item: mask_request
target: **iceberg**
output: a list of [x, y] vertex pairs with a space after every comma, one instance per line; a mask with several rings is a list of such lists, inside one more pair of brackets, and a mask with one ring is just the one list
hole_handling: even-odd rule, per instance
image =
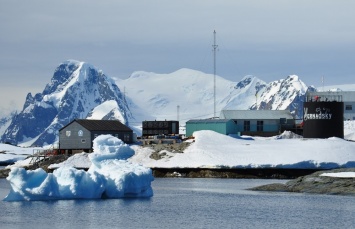
[[73, 199], [89, 199], [112, 198], [139, 197], [149, 197], [153, 196], [153, 191], [151, 187], [151, 183], [154, 179], [151, 169], [127, 161], [127, 159], [134, 155], [134, 150], [119, 139], [110, 135], [101, 135], [94, 139], [93, 144], [94, 152], [88, 156], [92, 164], [87, 171], [77, 169], [69, 165], [57, 168], [53, 173], [47, 173], [41, 168], [34, 170], [26, 170], [23, 168], [12, 168], [7, 179], [10, 183], [11, 187], [10, 192], [4, 199], [4, 201], [23, 201], [46, 200]]

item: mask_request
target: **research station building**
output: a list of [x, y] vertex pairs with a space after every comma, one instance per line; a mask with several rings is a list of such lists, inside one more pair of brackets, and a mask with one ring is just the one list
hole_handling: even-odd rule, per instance
[[167, 120], [163, 121], [158, 121], [154, 120], [156, 121], [143, 121], [142, 124], [142, 136], [145, 137], [161, 135], [179, 135], [179, 122], [174, 120], [168, 121]]
[[133, 143], [133, 131], [128, 127], [117, 120], [96, 120], [80, 119], [76, 119], [71, 122], [59, 130], [59, 149], [66, 150], [70, 153], [75, 150], [79, 150], [88, 152], [92, 151], [93, 144], [93, 140], [98, 136], [104, 134], [109, 134], [120, 139], [124, 142], [128, 144]]
[[219, 119], [193, 120], [186, 122], [186, 136], [191, 137], [194, 131], [203, 130], [211, 130], [228, 135], [235, 134], [239, 135], [262, 136], [273, 136], [281, 133], [285, 130], [293, 130], [295, 127], [295, 120], [292, 115], [288, 110], [222, 110]]
[[344, 120], [355, 120], [355, 91], [327, 91], [323, 92], [307, 92], [306, 97], [306, 101], [309, 102], [341, 102], [344, 104], [343, 109], [343, 114]]

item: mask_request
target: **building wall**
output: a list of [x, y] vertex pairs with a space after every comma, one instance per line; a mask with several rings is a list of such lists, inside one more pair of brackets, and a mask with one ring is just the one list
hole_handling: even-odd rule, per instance
[[238, 130], [237, 132], [237, 127], [236, 123], [232, 120], [231, 120], [227, 122], [226, 125], [226, 131], [227, 133], [225, 134], [237, 134]]
[[[186, 136], [188, 137], [192, 136], [193, 132], [201, 130], [212, 130], [225, 135], [234, 134], [241, 134], [266, 136], [277, 134], [281, 131], [282, 127], [286, 128], [293, 128], [295, 120], [285, 120], [286, 122], [282, 126], [279, 119], [256, 120], [250, 119], [239, 119], [235, 120], [230, 120], [226, 122], [213, 122], [207, 119], [206, 122], [199, 121], [197, 122], [190, 121], [186, 123]], [[244, 128], [244, 121], [250, 121], [250, 128], [247, 132]], [[258, 121], [263, 121], [262, 130], [258, 129]]]
[[[355, 120], [355, 91], [338, 91], [336, 92], [308, 92], [307, 95], [307, 101], [315, 101], [315, 97], [318, 96], [320, 102], [324, 102], [326, 101], [328, 102], [333, 101], [344, 102], [344, 113], [343, 111], [344, 116], [344, 120]], [[351, 106], [351, 110], [347, 110], [347, 105]]]
[[355, 120], [355, 102], [344, 102], [344, 119], [347, 120]]
[[76, 122], [73, 122], [73, 123], [69, 125], [60, 131], [59, 136], [59, 147], [62, 149], [91, 149], [92, 147], [91, 135], [90, 131], [89, 131]]
[[233, 134], [237, 133], [236, 128], [236, 126], [232, 120], [227, 121], [229, 122], [212, 122], [208, 121], [204, 122], [187, 122], [186, 125], [186, 136], [188, 137], [192, 136], [193, 132], [201, 130], [210, 130], [223, 134], [227, 135], [229, 134]]
[[142, 124], [142, 135], [145, 136], [164, 135], [179, 134], [179, 122], [177, 121], [143, 121]]
[[263, 121], [263, 131], [261, 132], [278, 132], [280, 128], [280, 120], [254, 120], [242, 119], [234, 120], [236, 123], [237, 121], [237, 131], [240, 132], [244, 132], [244, 121], [250, 121], [250, 132], [257, 132], [257, 121]]
[[105, 134], [109, 134], [113, 136], [118, 138], [124, 142], [128, 144], [131, 143], [133, 143], [133, 132], [127, 132], [109, 131], [92, 131], [91, 135], [91, 139], [94, 140], [97, 136]]
[[98, 136], [104, 134], [109, 134], [120, 139], [124, 142], [129, 144], [133, 142], [133, 132], [108, 131], [93, 131], [91, 132], [76, 122], [74, 122], [69, 125], [60, 131], [59, 136], [59, 147], [62, 149], [80, 149], [91, 150], [93, 145], [92, 141]]

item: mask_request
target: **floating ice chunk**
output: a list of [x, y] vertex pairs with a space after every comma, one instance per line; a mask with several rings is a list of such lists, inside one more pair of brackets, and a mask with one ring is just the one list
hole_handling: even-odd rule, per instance
[[42, 169], [37, 169], [32, 171], [28, 171], [22, 168], [13, 168], [6, 179], [10, 181], [11, 187], [10, 192], [4, 200], [9, 201], [38, 200], [69, 199], [86, 199], [109, 198], [138, 197], [150, 197], [154, 194], [150, 184], [154, 180], [151, 169], [127, 161], [126, 159], [133, 155], [134, 151], [127, 145], [117, 138], [107, 135], [97, 137], [94, 141], [94, 152], [88, 156], [92, 163], [88, 171], [80, 170], [68, 166], [64, 166], [57, 169], [52, 173], [47, 173]]
[[134, 151], [130, 146], [126, 144], [121, 140], [117, 138], [110, 135], [101, 135], [94, 139], [93, 143], [93, 147], [94, 153], [90, 154], [89, 157], [91, 161], [93, 163], [109, 159], [120, 159], [125, 160], [133, 156], [135, 152]]

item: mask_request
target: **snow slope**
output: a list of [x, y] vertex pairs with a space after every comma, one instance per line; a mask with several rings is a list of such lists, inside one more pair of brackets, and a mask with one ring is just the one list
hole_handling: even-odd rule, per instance
[[136, 153], [130, 160], [135, 163], [140, 163], [148, 167], [175, 168], [173, 167], [184, 168], [321, 168], [326, 169], [342, 167], [355, 167], [355, 143], [336, 138], [324, 139], [305, 139], [301, 138], [291, 139], [285, 139], [276, 137], [270, 138], [253, 138], [253, 140], [226, 136], [212, 131], [200, 131], [194, 133], [195, 141], [192, 145], [185, 150], [183, 154], [169, 154], [164, 158], [160, 160], [155, 160], [150, 158], [151, 151], [146, 148], [135, 147]]
[[1, 144], [0, 142], [0, 164], [9, 164], [26, 159], [28, 156], [33, 154], [36, 149], [40, 149], [38, 148], [26, 148], [14, 146], [6, 144]]
[[[135, 151], [135, 155], [128, 160], [134, 163], [138, 163], [151, 168], [159, 167], [162, 168], [293, 168], [302, 169], [311, 168], [326, 169], [355, 166], [355, 139], [348, 141], [339, 138], [319, 139], [305, 139], [290, 132], [286, 132], [281, 135], [268, 138], [243, 136], [236, 138], [219, 134], [212, 131], [200, 131], [195, 133], [195, 141], [182, 153], [176, 153], [165, 150], [158, 152], [163, 159], [155, 160], [149, 157], [153, 151], [150, 147], [143, 147], [136, 145], [131, 146]], [[355, 133], [355, 121], [347, 121], [345, 125], [349, 132]], [[79, 154], [74, 161], [87, 161], [87, 154]], [[69, 162], [63, 162], [63, 163], [50, 166], [53, 168], [64, 166]], [[89, 168], [90, 162], [87, 166]]]

